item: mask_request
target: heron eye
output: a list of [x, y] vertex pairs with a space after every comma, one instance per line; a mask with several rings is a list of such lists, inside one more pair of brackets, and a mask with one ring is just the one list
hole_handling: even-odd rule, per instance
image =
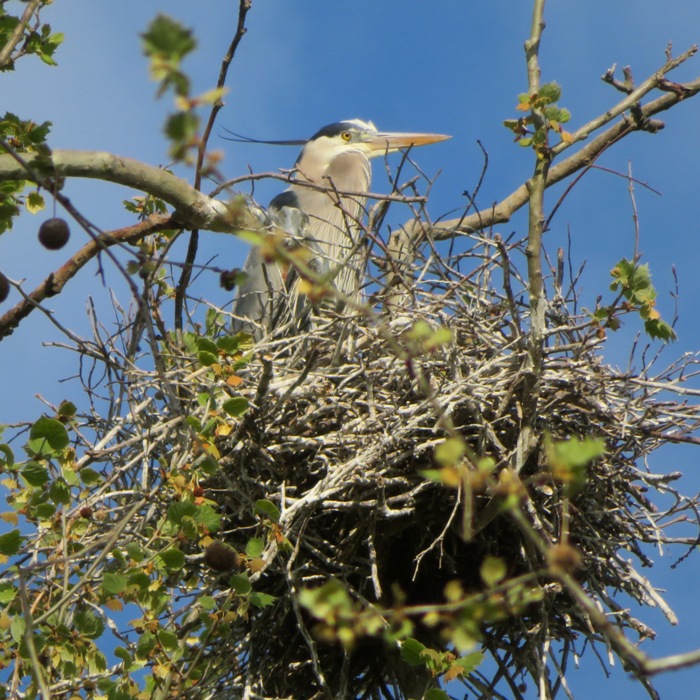
[[341, 133], [341, 137], [343, 141], [348, 142], [351, 140], [351, 134], [349, 131], [345, 131]]

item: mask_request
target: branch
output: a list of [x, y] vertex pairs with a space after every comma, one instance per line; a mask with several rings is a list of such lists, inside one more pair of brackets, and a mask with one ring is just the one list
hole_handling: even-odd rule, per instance
[[[197, 253], [199, 236], [199, 232], [195, 227], [191, 233], [184, 266], [176, 288], [175, 297], [175, 325], [177, 330], [182, 330], [183, 324], [183, 315], [186, 291], [191, 279], [192, 269]], [[216, 88], [224, 88], [229, 67], [240, 42], [247, 31], [245, 25], [246, 16], [251, 7], [251, 0], [240, 0], [236, 33], [222, 62]], [[195, 176], [194, 188], [200, 192], [203, 172], [203, 167], [209, 139], [217, 116], [224, 102], [220, 99], [212, 107], [204, 133], [199, 143]]]
[[41, 0], [32, 0], [28, 4], [23, 13], [11, 36], [8, 40], [5, 45], [0, 51], [0, 69], [6, 68], [12, 61], [12, 53], [24, 36], [25, 31], [33, 15], [38, 11]]
[[[587, 123], [572, 134], [569, 142], [561, 142], [551, 149], [553, 154], [556, 155], [580, 140], [586, 139], [590, 134], [630, 109], [634, 108], [645, 95], [657, 88], [662, 88], [666, 86], [665, 75], [686, 61], [697, 53], [697, 46], [693, 46], [675, 59], [669, 57], [666, 63], [660, 69], [641, 84], [638, 88], [631, 90], [625, 90], [629, 95], [611, 109]], [[619, 88], [612, 80], [612, 68], [602, 78], [604, 82], [608, 82]], [[629, 81], [632, 77], [628, 67], [625, 71]]]
[[30, 180], [39, 184], [44, 183], [36, 174], [64, 177], [79, 177], [97, 179], [133, 188], [152, 195], [165, 201], [175, 209], [173, 217], [179, 224], [219, 232], [230, 233], [240, 229], [259, 228], [260, 222], [241, 201], [226, 203], [211, 198], [194, 189], [188, 182], [161, 168], [154, 167], [134, 159], [122, 157], [106, 152], [57, 150], [52, 152], [48, 174], [46, 159], [36, 157], [23, 164], [9, 154], [0, 155], [0, 181]]
[[[524, 366], [524, 379], [522, 385], [522, 428], [518, 437], [515, 458], [515, 470], [520, 471], [538, 444], [538, 432], [535, 425], [537, 419], [540, 381], [543, 362], [543, 347], [546, 327], [545, 314], [546, 302], [542, 270], [542, 238], [545, 223], [544, 198], [552, 156], [547, 141], [541, 148], [534, 148], [535, 163], [532, 175], [525, 184], [528, 204], [528, 237], [525, 252], [527, 262], [530, 317], [530, 325], [527, 337], [527, 359]], [[541, 90], [540, 78], [539, 51], [542, 34], [545, 27], [544, 16], [545, 0], [534, 0], [530, 36], [525, 43], [525, 49], [529, 96], [537, 95]], [[546, 122], [543, 110], [534, 103], [531, 110], [533, 128], [538, 132], [546, 131]]]
[[[508, 222], [514, 213], [524, 206], [528, 200], [527, 184], [523, 184], [512, 193], [489, 209], [464, 217], [448, 220], [435, 225], [431, 230], [435, 239], [442, 240], [450, 238], [459, 233], [468, 233], [486, 229], [496, 224]], [[601, 153], [622, 138], [635, 131], [644, 131], [643, 125], [623, 118], [566, 159], [550, 168], [546, 183], [547, 189], [575, 172], [589, 166]], [[700, 92], [700, 77], [689, 82], [677, 85], [675, 90], [668, 92], [641, 108], [642, 115], [647, 118], [674, 107], [678, 103], [695, 96]], [[403, 227], [407, 232], [418, 234], [424, 227], [418, 222], [411, 221]], [[617, 111], [613, 109], [608, 114]]]
[[171, 228], [176, 224], [172, 216], [154, 215], [145, 221], [136, 225], [98, 235], [87, 243], [55, 272], [50, 273], [45, 280], [20, 302], [0, 317], [0, 340], [12, 334], [21, 321], [39, 306], [42, 301], [59, 293], [70, 279], [91, 260], [107, 247], [120, 243], [134, 242], [147, 235]]

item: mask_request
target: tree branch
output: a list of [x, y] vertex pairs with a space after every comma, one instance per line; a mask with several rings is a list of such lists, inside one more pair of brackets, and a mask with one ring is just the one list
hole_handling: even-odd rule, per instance
[[143, 222], [132, 226], [101, 234], [90, 240], [55, 272], [50, 273], [46, 279], [20, 302], [0, 317], [0, 340], [12, 334], [21, 321], [37, 308], [42, 301], [61, 292], [66, 283], [72, 278], [91, 260], [107, 247], [120, 243], [135, 242], [147, 235], [172, 228], [175, 224], [172, 216], [154, 215]]
[[[457, 234], [484, 230], [496, 224], [507, 222], [528, 200], [527, 184], [523, 184], [509, 195], [489, 209], [464, 217], [448, 220], [434, 225], [431, 229], [434, 239], [441, 240], [450, 238]], [[546, 187], [548, 188], [588, 165], [604, 151], [623, 137], [635, 131], [644, 131], [643, 125], [623, 118], [566, 159], [551, 167], [547, 176]], [[673, 107], [679, 103], [700, 93], [700, 77], [687, 83], [679, 84], [674, 92], [667, 92], [641, 108], [643, 116], [648, 118]], [[418, 223], [412, 221], [403, 226], [404, 230], [418, 232], [426, 227]]]
[[[183, 315], [186, 291], [191, 279], [192, 270], [198, 249], [199, 231], [195, 228], [191, 233], [184, 266], [175, 291], [175, 327], [180, 332], [183, 327]], [[236, 32], [227, 52], [222, 61], [217, 84], [217, 88], [224, 88], [230, 64], [241, 41], [246, 32], [245, 22], [247, 14], [251, 7], [251, 0], [240, 0]], [[203, 172], [203, 167], [209, 139], [217, 116], [223, 105], [222, 100], [217, 100], [211, 110], [204, 133], [199, 143], [195, 176], [194, 188], [200, 192]]]
[[16, 26], [11, 36], [8, 40], [5, 45], [0, 51], [0, 69], [7, 67], [13, 59], [12, 54], [15, 49], [24, 36], [25, 31], [33, 15], [38, 11], [41, 0], [31, 0], [25, 9], [20, 20]]
[[0, 181], [28, 180], [43, 184], [37, 174], [45, 174], [50, 177], [80, 177], [101, 180], [133, 188], [152, 195], [163, 200], [175, 209], [173, 217], [180, 225], [196, 227], [217, 232], [231, 233], [241, 229], [260, 228], [260, 222], [241, 199], [226, 203], [211, 198], [199, 192], [186, 181], [167, 171], [130, 158], [121, 157], [107, 152], [57, 150], [52, 152], [49, 170], [45, 158], [36, 157], [23, 163], [8, 154], [0, 155]]
[[[535, 164], [533, 173], [526, 184], [528, 195], [528, 241], [525, 251], [527, 262], [530, 318], [522, 395], [523, 416], [522, 427], [517, 443], [515, 468], [519, 473], [538, 443], [538, 432], [535, 428], [543, 360], [543, 346], [545, 335], [545, 315], [546, 301], [542, 271], [542, 238], [545, 223], [544, 198], [552, 155], [548, 143], [544, 143], [541, 148], [534, 148]], [[539, 50], [542, 33], [545, 28], [544, 17], [545, 0], [534, 0], [530, 38], [525, 43], [529, 95], [534, 96], [540, 92]], [[546, 123], [542, 109], [533, 104], [531, 112], [534, 130], [547, 130]]]
[[[648, 78], [637, 88], [629, 92], [627, 96], [611, 109], [585, 124], [572, 134], [570, 143], [563, 141], [552, 148], [553, 155], [557, 155], [579, 141], [586, 139], [589, 135], [636, 105], [648, 93], [664, 85], [665, 81], [665, 75], [686, 61], [698, 51], [695, 45], [675, 59], [669, 57], [666, 63], [658, 71]], [[610, 70], [603, 77], [604, 82], [609, 82]]]

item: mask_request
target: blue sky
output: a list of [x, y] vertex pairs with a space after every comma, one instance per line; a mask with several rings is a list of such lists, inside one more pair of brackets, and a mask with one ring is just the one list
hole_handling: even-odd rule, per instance
[[[395, 0], [337, 3], [321, 0], [254, 0], [243, 42], [229, 74], [230, 91], [218, 124], [258, 138], [304, 138], [326, 123], [353, 117], [373, 120], [382, 129], [449, 133], [454, 140], [413, 153], [425, 173], [439, 173], [428, 209], [434, 217], [464, 204], [461, 192], [475, 187], [482, 164], [477, 138], [489, 152], [490, 165], [478, 203], [484, 208], [506, 195], [526, 179], [532, 166], [530, 152], [516, 147], [501, 121], [513, 117], [518, 94], [527, 88], [522, 45], [530, 30], [530, 1]], [[235, 0], [113, 2], [108, 0], [57, 0], [45, 15], [66, 37], [53, 70], [31, 58], [19, 63], [17, 73], [4, 75], [0, 110], [53, 123], [52, 147], [105, 150], [157, 165], [167, 163], [167, 146], [161, 131], [165, 114], [172, 108], [168, 97], [157, 102], [138, 37], [159, 10], [194, 28], [201, 45], [186, 65], [200, 92], [213, 86], [237, 16]], [[575, 128], [612, 105], [620, 96], [599, 78], [612, 65], [631, 65], [638, 82], [662, 65], [669, 41], [678, 53], [700, 40], [700, 4], [695, 0], [582, 0], [548, 3], [541, 59], [544, 81], [556, 80], [563, 88], [561, 104], [570, 110]], [[673, 267], [680, 281], [679, 341], [666, 352], [667, 359], [700, 349], [699, 298], [700, 225], [698, 187], [700, 180], [700, 101], [696, 98], [662, 116], [667, 128], [657, 135], [635, 134], [604, 155], [599, 164], [625, 173], [630, 163], [634, 176], [662, 192], [662, 197], [636, 186], [643, 258], [651, 265], [664, 317], [672, 316]], [[552, 252], [571, 238], [573, 259], [587, 264], [582, 284], [583, 304], [591, 307], [597, 294], [606, 292], [610, 269], [619, 258], [632, 255], [634, 228], [626, 181], [608, 173], [590, 172], [565, 201], [544, 241]], [[76, 359], [70, 352], [42, 348], [42, 341], [61, 338], [45, 318], [36, 314], [0, 345], [0, 421], [32, 420], [43, 410], [36, 393], [56, 403], [76, 390], [75, 385], [56, 382], [75, 373]], [[656, 573], [683, 622], [673, 630], [653, 610], [646, 619], [659, 631], [659, 641], [644, 648], [659, 656], [700, 646], [700, 620], [694, 586], [700, 571], [696, 560], [669, 574], [667, 552]], [[66, 252], [48, 254], [35, 242], [41, 216], [23, 215], [12, 232], [0, 237], [0, 270], [31, 288], [68, 257]], [[65, 192], [79, 209], [104, 230], [131, 223], [120, 202], [136, 193], [95, 182], [70, 182]], [[227, 176], [292, 166], [296, 150], [233, 144], [214, 139], [212, 145], [225, 151], [222, 169]], [[68, 325], [84, 333], [86, 295], [93, 294], [100, 309], [107, 309], [107, 294], [91, 265], [48, 305]], [[647, 696], [618, 669], [613, 682], [605, 686], [594, 658], [586, 657], [571, 679], [584, 698], [597, 690], [635, 700]], [[681, 448], [657, 457], [653, 468], [685, 471], [684, 492], [700, 491], [698, 454]], [[218, 266], [240, 266], [247, 248], [231, 236], [203, 234], [201, 260], [218, 254]], [[695, 698], [700, 667], [658, 679], [662, 695], [680, 700]], [[630, 317], [623, 332], [610, 340], [607, 358], [624, 366], [635, 324]], [[700, 57], [673, 73], [675, 81], [700, 75]], [[278, 181], [258, 185], [254, 194], [263, 204], [281, 188]], [[381, 162], [375, 165], [375, 190], [387, 189]], [[500, 233], [523, 232], [523, 216], [517, 216]], [[75, 226], [70, 251], [83, 243]], [[220, 293], [212, 276], [212, 294]], [[550, 206], [558, 193], [547, 195]], [[108, 279], [119, 289], [116, 275]]]

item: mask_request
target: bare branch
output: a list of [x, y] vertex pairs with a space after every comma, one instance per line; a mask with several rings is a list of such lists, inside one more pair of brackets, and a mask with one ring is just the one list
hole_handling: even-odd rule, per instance
[[[181, 331], [183, 323], [183, 315], [186, 291], [191, 279], [192, 269], [196, 256], [198, 247], [199, 233], [198, 229], [192, 229], [184, 266], [176, 288], [175, 305], [175, 314], [176, 328]], [[251, 0], [240, 0], [236, 32], [227, 52], [222, 61], [217, 84], [217, 88], [224, 88], [230, 64], [241, 41], [246, 32], [245, 22], [247, 14], [251, 7]], [[194, 188], [199, 191], [201, 187], [204, 163], [209, 139], [218, 113], [223, 106], [223, 102], [219, 98], [212, 108], [204, 132], [198, 146], [197, 161], [195, 175]]]
[[[527, 184], [523, 184], [510, 194], [491, 208], [474, 214], [437, 223], [431, 229], [434, 239], [441, 240], [449, 238], [460, 233], [472, 232], [487, 229], [496, 224], [507, 222], [528, 200]], [[548, 188], [588, 165], [605, 150], [630, 133], [643, 130], [639, 125], [626, 119], [622, 119], [563, 161], [551, 167], [548, 173], [546, 185]], [[671, 108], [680, 102], [697, 95], [700, 90], [700, 77], [686, 83], [680, 84], [678, 90], [663, 95], [642, 107], [642, 114], [647, 118]], [[403, 226], [407, 230], [414, 230], [417, 224], [412, 221]]]
[[20, 302], [0, 317], [0, 340], [12, 334], [16, 327], [47, 298], [54, 296], [61, 292], [67, 282], [71, 279], [89, 262], [106, 248], [119, 243], [132, 243], [147, 235], [173, 227], [174, 223], [172, 216], [151, 216], [149, 219], [136, 225], [101, 234], [90, 240], [55, 272], [50, 273], [46, 279]]

